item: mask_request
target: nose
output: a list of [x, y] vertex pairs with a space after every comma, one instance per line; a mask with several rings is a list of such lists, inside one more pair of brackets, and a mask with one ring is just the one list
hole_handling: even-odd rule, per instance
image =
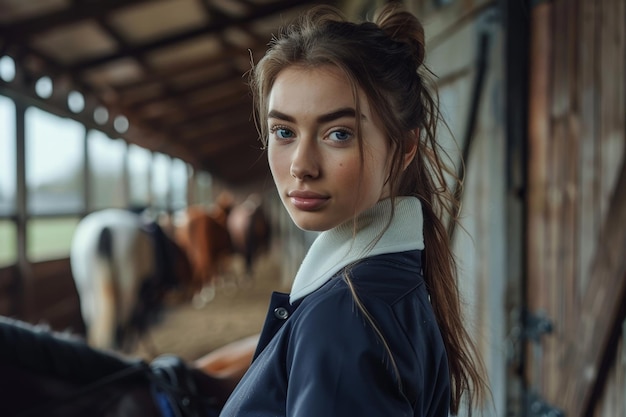
[[292, 177], [300, 180], [317, 178], [320, 173], [319, 154], [315, 144], [315, 140], [303, 139], [298, 142], [292, 155], [290, 170]]

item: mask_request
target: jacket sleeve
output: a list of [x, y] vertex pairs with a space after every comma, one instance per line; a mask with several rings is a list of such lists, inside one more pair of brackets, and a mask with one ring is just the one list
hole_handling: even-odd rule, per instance
[[[388, 354], [380, 338], [355, 304], [351, 294], [348, 290], [335, 293], [309, 306], [293, 330], [287, 357], [288, 380], [287, 405], [287, 416], [298, 417], [366, 416], [371, 417], [414, 416], [413, 406], [402, 393], [396, 373]], [[391, 311], [382, 306], [371, 310], [380, 326], [394, 317]], [[401, 338], [402, 334], [392, 336]]]

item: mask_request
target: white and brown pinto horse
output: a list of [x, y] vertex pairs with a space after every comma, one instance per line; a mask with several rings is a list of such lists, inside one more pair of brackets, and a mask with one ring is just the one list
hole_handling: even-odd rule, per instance
[[70, 254], [71, 269], [79, 297], [81, 311], [86, 330], [89, 346], [106, 349], [126, 349], [130, 347], [131, 339], [141, 332], [153, 318], [164, 293], [189, 278], [189, 264], [185, 269], [185, 256], [176, 256], [176, 246], [155, 223], [149, 223], [138, 214], [120, 209], [105, 209], [88, 214], [79, 224], [74, 233]]
[[219, 219], [224, 208], [220, 208], [212, 213], [201, 207], [191, 206], [186, 210], [183, 222], [166, 232], [155, 221], [148, 221], [139, 214], [120, 209], [105, 209], [87, 215], [79, 224], [74, 234], [70, 255], [71, 267], [80, 301], [80, 307], [86, 329], [88, 343], [96, 348], [128, 350], [137, 340], [138, 336], [154, 321], [166, 293], [177, 291], [189, 298], [198, 293], [206, 286], [211, 285], [220, 264], [220, 259], [233, 251], [224, 218]]

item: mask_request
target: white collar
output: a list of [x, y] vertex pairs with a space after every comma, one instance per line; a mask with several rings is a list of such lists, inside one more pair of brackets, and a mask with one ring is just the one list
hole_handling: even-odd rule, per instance
[[[415, 197], [397, 197], [395, 201], [395, 212], [390, 224], [391, 211], [391, 199], [384, 199], [358, 216], [356, 223], [351, 220], [320, 234], [313, 243], [301, 264], [293, 282], [290, 297], [291, 303], [305, 296], [318, 289], [342, 268], [364, 258], [382, 254], [424, 249], [423, 232], [423, 215], [420, 201]], [[388, 223], [389, 227], [385, 230]]]

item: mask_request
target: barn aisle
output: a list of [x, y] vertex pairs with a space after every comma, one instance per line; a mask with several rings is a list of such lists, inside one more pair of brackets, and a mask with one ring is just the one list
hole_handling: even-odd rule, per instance
[[277, 290], [286, 292], [290, 289], [281, 283], [280, 267], [275, 256], [269, 255], [259, 259], [256, 266], [252, 285], [236, 287], [232, 282], [217, 286], [214, 299], [202, 308], [194, 308], [190, 303], [167, 308], [161, 322], [149, 329], [148, 338], [156, 349], [152, 353], [148, 347], [149, 343], [146, 339], [131, 355], [143, 357], [149, 361], [160, 354], [175, 354], [186, 360], [194, 360], [217, 348], [235, 340], [261, 332], [271, 292]]

